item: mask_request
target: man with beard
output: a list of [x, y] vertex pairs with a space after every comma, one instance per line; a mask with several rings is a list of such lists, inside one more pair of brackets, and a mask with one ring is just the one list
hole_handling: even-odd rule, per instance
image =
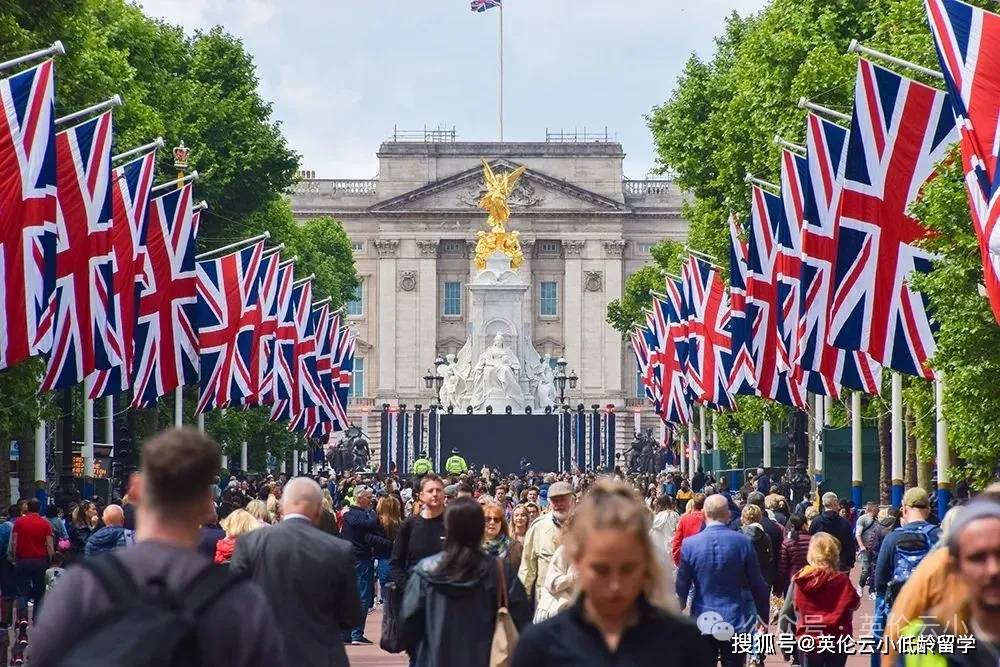
[[530, 594], [534, 591], [536, 600], [544, 583], [551, 559], [558, 547], [560, 534], [564, 523], [572, 513], [576, 500], [572, 486], [564, 481], [558, 481], [549, 486], [548, 499], [552, 511], [540, 517], [533, 522], [525, 535], [523, 553], [518, 575], [526, 591]]
[[936, 641], [921, 643], [913, 640], [914, 653], [902, 652], [897, 663], [906, 667], [969, 667], [994, 666], [1000, 663], [1000, 504], [995, 499], [984, 496], [971, 501], [956, 518], [948, 540], [948, 547], [955, 570], [969, 592], [968, 599], [961, 602], [958, 609], [934, 609], [937, 620], [932, 617], [923, 617], [910, 623], [903, 632], [904, 637], [916, 638], [921, 635], [972, 634], [976, 640], [974, 644], [965, 651], [954, 645], [954, 652], [916, 653], [917, 647], [940, 648]]

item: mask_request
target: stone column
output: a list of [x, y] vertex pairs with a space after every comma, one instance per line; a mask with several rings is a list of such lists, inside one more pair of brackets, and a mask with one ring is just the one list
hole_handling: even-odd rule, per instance
[[441, 289], [437, 272], [438, 240], [434, 239], [416, 241], [419, 256], [418, 267], [418, 306], [419, 310], [417, 314], [418, 328], [416, 344], [418, 349], [417, 360], [417, 381], [418, 391], [423, 385], [422, 378], [426, 368], [430, 368], [436, 356], [439, 293]]
[[[609, 398], [623, 398], [623, 354], [622, 339], [619, 333], [602, 321], [601, 330], [604, 336], [603, 354], [604, 376], [604, 393]], [[626, 242], [622, 240], [611, 240], [603, 243], [605, 253], [604, 270], [604, 305], [613, 299], [620, 299], [623, 292], [623, 260]]]
[[376, 239], [374, 242], [379, 256], [377, 285], [378, 295], [378, 312], [371, 312], [366, 315], [373, 320], [371, 330], [377, 332], [378, 382], [378, 395], [383, 398], [395, 398], [398, 392], [396, 370], [397, 366], [396, 351], [396, 269], [399, 246], [399, 239]]
[[[565, 263], [560, 308], [559, 312], [565, 343], [565, 352], [564, 356], [568, 363], [567, 370], [580, 369], [578, 375], [582, 375], [583, 367], [583, 332], [586, 327], [583, 318], [583, 264], [582, 257], [585, 245], [584, 240], [562, 240]], [[586, 378], [582, 377], [581, 385], [586, 386]], [[593, 349], [587, 352], [593, 354]]]

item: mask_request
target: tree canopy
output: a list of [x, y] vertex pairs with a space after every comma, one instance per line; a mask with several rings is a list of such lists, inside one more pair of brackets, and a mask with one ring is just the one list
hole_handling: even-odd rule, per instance
[[[730, 211], [745, 217], [749, 210], [749, 192], [743, 177], [748, 173], [777, 183], [780, 149], [772, 142], [775, 135], [803, 144], [805, 112], [795, 106], [801, 96], [840, 111], [850, 113], [857, 56], [845, 53], [851, 39], [933, 69], [939, 68], [921, 0], [772, 0], [763, 10], [750, 16], [730, 15], [709, 59], [691, 55], [670, 96], [646, 116], [657, 150], [659, 170], [675, 174], [679, 185], [690, 195], [683, 212], [690, 223], [690, 246], [721, 258], [728, 257], [729, 239], [727, 221]], [[946, 372], [945, 414], [949, 421], [951, 445], [960, 458], [957, 468], [981, 482], [992, 475], [1000, 453], [1000, 396], [994, 381], [1000, 373], [1000, 331], [976, 285], [982, 282], [982, 269], [957, 159], [952, 161], [925, 187], [913, 212], [935, 234], [926, 245], [940, 256], [931, 275], [914, 280], [929, 296], [940, 331], [933, 366]], [[608, 321], [623, 333], [637, 324], [653, 275], [647, 268], [628, 279], [623, 299], [608, 306]], [[740, 397], [740, 411], [727, 417], [736, 433], [759, 427], [758, 399]], [[930, 384], [914, 378], [907, 381], [907, 401], [913, 406], [933, 406]], [[914, 430], [926, 454], [931, 433], [924, 409]], [[875, 414], [886, 408], [881, 399], [873, 398], [866, 414]], [[922, 76], [905, 70], [906, 75], [921, 80]]]
[[[197, 169], [201, 177], [195, 187], [196, 195], [211, 206], [202, 216], [198, 242], [200, 251], [217, 247], [269, 230], [272, 243], [286, 243], [287, 255], [298, 254], [297, 275], [315, 274], [316, 297], [330, 296], [334, 309], [346, 301], [357, 283], [350, 243], [339, 221], [324, 217], [298, 224], [293, 217], [285, 194], [294, 182], [300, 156], [290, 149], [272, 112], [272, 105], [261, 97], [253, 58], [240, 41], [219, 28], [191, 33], [145, 15], [140, 7], [121, 0], [0, 0], [0, 57], [9, 58], [42, 48], [59, 38], [66, 47], [66, 55], [56, 58], [56, 112], [62, 115], [119, 94], [125, 103], [114, 111], [115, 129], [114, 152], [121, 152], [163, 136], [168, 148], [158, 155], [159, 181], [175, 176], [170, 148], [182, 141], [190, 148], [190, 169]], [[16, 436], [32, 430], [51, 398], [37, 395], [37, 378], [42, 362], [34, 360], [0, 373], [0, 433]], [[247, 433], [274, 440], [278, 453], [295, 439], [280, 424], [262, 423], [258, 416], [230, 411], [216, 434], [247, 439]], [[170, 422], [168, 406], [161, 406], [162, 414], [141, 419], [144, 434]]]

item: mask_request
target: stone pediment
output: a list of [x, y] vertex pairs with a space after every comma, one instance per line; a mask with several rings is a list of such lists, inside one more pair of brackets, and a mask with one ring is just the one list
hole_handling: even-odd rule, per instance
[[[631, 211], [631, 206], [529, 168], [518, 182], [509, 200], [513, 216], [528, 214], [535, 211], [578, 211], [611, 213]], [[374, 213], [448, 212], [477, 211], [478, 203], [485, 190], [481, 166], [470, 169], [373, 205], [368, 211]], [[494, 171], [511, 171], [522, 166], [506, 159], [499, 159], [489, 162]]]

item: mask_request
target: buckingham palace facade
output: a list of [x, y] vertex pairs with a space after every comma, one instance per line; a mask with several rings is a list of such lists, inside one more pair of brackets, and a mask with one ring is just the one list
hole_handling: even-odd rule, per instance
[[[481, 159], [487, 159], [496, 171], [527, 167], [511, 198], [511, 229], [519, 231], [525, 260], [519, 271], [530, 277], [523, 315], [531, 321], [535, 349], [554, 358], [564, 357], [580, 379], [576, 389], [565, 392], [570, 405], [615, 403], [622, 410], [638, 405], [635, 360], [625, 341], [606, 321], [607, 302], [621, 297], [626, 277], [651, 260], [650, 247], [665, 238], [684, 242], [689, 227], [681, 215], [682, 194], [670, 180], [628, 180], [623, 176], [623, 146], [615, 141], [457, 142], [453, 136], [425, 135], [423, 140], [388, 140], [378, 148], [379, 175], [371, 180], [327, 179], [304, 171], [291, 196], [292, 210], [299, 221], [327, 214], [341, 220], [353, 246], [361, 286], [346, 310], [359, 338], [350, 413], [396, 403], [429, 405], [433, 398], [423, 379], [437, 356], [457, 352], [466, 341], [469, 297], [466, 287], [476, 270], [471, 260], [477, 231], [485, 229], [485, 212], [476, 207], [483, 187]], [[652, 411], [644, 404], [645, 421], [652, 425]]]

